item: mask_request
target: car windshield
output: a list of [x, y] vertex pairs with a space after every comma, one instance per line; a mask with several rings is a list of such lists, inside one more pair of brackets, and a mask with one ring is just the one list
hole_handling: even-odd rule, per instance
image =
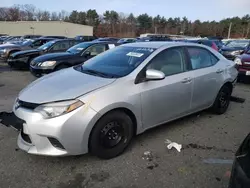
[[82, 43], [78, 44], [68, 49], [67, 52], [74, 54], [76, 54], [80, 53], [85, 49], [91, 45], [90, 43]]
[[45, 50], [51, 47], [55, 42], [56, 41], [52, 41], [48, 42], [38, 48], [40, 50]]
[[242, 48], [246, 47], [249, 43], [249, 41], [232, 41], [227, 44], [225, 45], [228, 47], [244, 47]]
[[154, 48], [134, 47], [120, 46], [108, 51], [101, 54], [89, 60], [82, 65], [81, 66], [81, 70], [82, 72], [86, 73], [95, 72], [100, 74], [98, 75], [107, 75], [115, 77], [122, 77], [127, 75], [130, 73], [137, 67], [155, 50]]

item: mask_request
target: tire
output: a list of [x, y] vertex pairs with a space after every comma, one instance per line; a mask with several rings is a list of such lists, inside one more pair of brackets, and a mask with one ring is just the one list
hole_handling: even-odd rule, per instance
[[67, 68], [69, 68], [69, 66], [62, 64], [63, 65], [58, 65], [55, 69], [55, 71], [57, 71]]
[[131, 119], [128, 115], [121, 111], [114, 111], [105, 115], [97, 122], [92, 131], [90, 136], [89, 143], [89, 147], [90, 153], [100, 158], [105, 159], [110, 159], [115, 157], [123, 153], [131, 141], [133, 136], [133, 123]]
[[226, 85], [224, 85], [220, 90], [212, 107], [212, 112], [219, 115], [222, 114], [224, 114], [227, 110], [230, 103], [230, 99], [232, 91], [230, 87]]

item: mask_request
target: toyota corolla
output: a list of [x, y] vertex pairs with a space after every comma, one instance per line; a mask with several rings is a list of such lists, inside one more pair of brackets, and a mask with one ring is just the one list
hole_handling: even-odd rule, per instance
[[148, 129], [196, 112], [209, 108], [217, 114], [222, 114], [227, 110], [235, 81], [238, 73], [233, 62], [226, 59], [220, 54], [211, 48], [197, 44], [172, 42], [146, 42], [126, 44], [103, 53], [89, 60], [85, 64], [62, 70], [43, 77], [32, 83], [19, 93], [13, 108], [14, 114], [21, 124], [20, 133], [18, 137], [18, 146], [23, 150], [31, 154], [58, 156], [83, 154], [89, 152], [101, 158], [112, 158], [122, 153], [129, 144], [132, 138]]

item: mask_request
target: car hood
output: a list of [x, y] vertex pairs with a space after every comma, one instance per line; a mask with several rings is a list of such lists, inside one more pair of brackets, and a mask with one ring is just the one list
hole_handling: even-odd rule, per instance
[[74, 68], [69, 68], [45, 76], [33, 82], [20, 92], [18, 98], [23, 101], [27, 102], [40, 104], [45, 103], [64, 100], [73, 99], [92, 91], [100, 88], [110, 84], [117, 79], [104, 78], [85, 74], [75, 70]]
[[33, 60], [35, 62], [42, 62], [50, 60], [57, 60], [63, 58], [69, 58], [75, 55], [67, 52], [63, 52], [61, 53], [53, 53], [42, 55], [38, 57]]
[[242, 62], [250, 62], [250, 54], [244, 54], [240, 56]]
[[30, 54], [39, 53], [41, 52], [41, 50], [35, 49], [30, 49], [32, 50], [28, 50], [17, 52], [11, 55], [12, 58], [20, 57], [21, 56], [25, 56]]
[[0, 44], [0, 49], [5, 49], [5, 48], [17, 46], [18, 45], [10, 44], [2, 44], [1, 46]]
[[244, 50], [244, 47], [225, 47], [227, 46], [223, 47], [220, 49], [223, 51], [233, 51]]

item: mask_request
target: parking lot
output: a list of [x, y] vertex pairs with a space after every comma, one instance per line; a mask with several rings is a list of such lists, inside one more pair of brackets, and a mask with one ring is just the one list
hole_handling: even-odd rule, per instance
[[[90, 155], [76, 156], [59, 158], [53, 157], [36, 156], [27, 154], [18, 149], [16, 142], [18, 133], [14, 129], [3, 126], [0, 122], [0, 187], [7, 188], [7, 187], [16, 188], [22, 187], [31, 188], [35, 187], [48, 188], [66, 188], [70, 187], [75, 188], [86, 187], [128, 188], [153, 187], [190, 188], [227, 187], [230, 175], [231, 167], [234, 154], [242, 141], [249, 132], [250, 87], [246, 84], [238, 84], [235, 89], [234, 96], [238, 96], [246, 99], [245, 103], [241, 103], [231, 102], [230, 108], [226, 114], [219, 116], [211, 114], [205, 111], [190, 116], [177, 121], [166, 124], [148, 131], [136, 137], [125, 153], [115, 159], [107, 160], [102, 160]], [[35, 79], [28, 71], [15, 71], [8, 68], [6, 64], [0, 61], [0, 112], [7, 112], [11, 111], [13, 103], [19, 91]], [[180, 153], [173, 149], [168, 151], [166, 143], [164, 143], [166, 139], [182, 144], [183, 148]], [[145, 151], [150, 151], [152, 154], [148, 160], [143, 157]]]

